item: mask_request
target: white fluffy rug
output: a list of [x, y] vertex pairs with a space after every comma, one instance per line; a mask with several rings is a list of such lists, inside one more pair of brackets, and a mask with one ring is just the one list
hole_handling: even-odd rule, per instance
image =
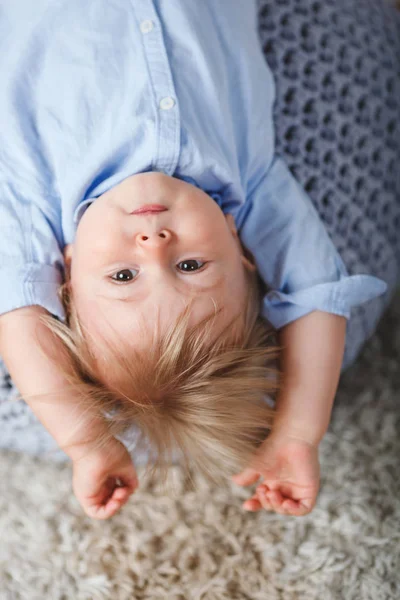
[[240, 508], [250, 491], [228, 484], [225, 490], [211, 488], [196, 476], [198, 491], [190, 491], [177, 466], [172, 473], [175, 493], [168, 496], [162, 494], [155, 483], [143, 483], [120, 513], [109, 521], [93, 521], [85, 516], [71, 492], [71, 469], [69, 464], [62, 465], [10, 452], [0, 452], [0, 600], [203, 600], [389, 600], [400, 599], [400, 427], [400, 298], [399, 294], [356, 364], [343, 376], [335, 403], [331, 426], [321, 445], [322, 483], [316, 509], [304, 518], [286, 517], [266, 512], [248, 513]]

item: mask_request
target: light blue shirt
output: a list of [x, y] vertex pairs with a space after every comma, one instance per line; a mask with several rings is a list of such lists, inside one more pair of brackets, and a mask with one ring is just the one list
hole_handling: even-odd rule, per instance
[[368, 274], [349, 276], [313, 204], [274, 149], [273, 105], [275, 94], [274, 80], [262, 53], [257, 31], [256, 1], [250, 0], [64, 0], [7, 0], [1, 4], [0, 23], [0, 313], [36, 303], [63, 320], [64, 311], [56, 292], [63, 279], [63, 247], [73, 241], [80, 216], [91, 201], [129, 176], [145, 171], [158, 171], [190, 181], [211, 195], [225, 212], [233, 213], [242, 241], [253, 254], [268, 291], [263, 300], [262, 313], [277, 329], [315, 309], [349, 317], [351, 308], [386, 292], [387, 283]]

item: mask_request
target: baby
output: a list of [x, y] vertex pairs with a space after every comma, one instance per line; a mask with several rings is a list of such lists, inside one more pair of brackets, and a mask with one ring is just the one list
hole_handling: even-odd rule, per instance
[[[33, 15], [27, 0], [18, 0], [4, 10], [13, 40], [0, 94], [0, 107], [5, 118], [1, 135], [0, 234], [0, 352], [22, 396], [73, 462], [73, 491], [88, 516], [107, 519], [120, 509], [138, 485], [131, 454], [118, 438], [135, 423], [156, 454], [148, 465], [165, 474], [169, 453], [178, 447], [187, 466], [191, 462], [212, 478], [232, 475], [236, 483], [247, 486], [263, 479], [244, 507], [300, 516], [309, 513], [315, 504], [319, 486], [318, 446], [327, 429], [340, 374], [350, 308], [386, 291], [385, 283], [369, 275], [349, 276], [313, 205], [274, 150], [272, 114], [275, 87], [257, 38], [255, 3], [228, 0], [196, 1], [178, 0], [158, 6], [149, 0], [100, 4], [96, 13], [76, 0], [56, 7], [48, 0], [40, 0]], [[264, 399], [277, 391], [275, 411]], [[270, 341], [271, 324], [278, 333], [278, 346]], [[278, 373], [271, 362], [279, 356]]]
[[[250, 468], [235, 478], [238, 483], [251, 484], [262, 475], [265, 483], [245, 508], [255, 509], [259, 506], [298, 515], [311, 511], [318, 488], [318, 442], [328, 421], [329, 403], [340, 368], [344, 331], [340, 317], [319, 313], [286, 327], [287, 392], [279, 398], [279, 419], [267, 439], [272, 423], [272, 409], [255, 401], [276, 388], [268, 374], [268, 359], [276, 356], [275, 347], [267, 344], [269, 328], [258, 320], [259, 294], [254, 265], [244, 253], [231, 215], [224, 214], [212, 198], [192, 185], [160, 173], [145, 173], [131, 176], [92, 203], [80, 220], [74, 243], [65, 248], [68, 276], [61, 292], [69, 315], [69, 328], [50, 317], [44, 321], [58, 335], [56, 340], [45, 330], [39, 330], [39, 340], [35, 339], [42, 310], [35, 307], [12, 311], [0, 317], [1, 349], [15, 382], [36, 413], [74, 462], [74, 492], [89, 516], [107, 518], [124, 503], [136, 485], [134, 468], [128, 452], [114, 437], [135, 421], [158, 449], [159, 466], [166, 466], [164, 453], [171, 449], [167, 433], [176, 437], [185, 458], [195, 459], [206, 475], [217, 476], [222, 463], [231, 474], [235, 466], [251, 458], [250, 451], [263, 432], [267, 442]], [[100, 417], [100, 409], [112, 409], [119, 397], [121, 413], [108, 422]], [[306, 342], [314, 329], [326, 334], [333, 345]], [[57, 404], [37, 401], [54, 389], [58, 391]], [[196, 331], [196, 324], [203, 336], [184, 336], [185, 328]], [[310, 393], [317, 383], [321, 388]], [[53, 355], [54, 362], [44, 362]], [[45, 354], [36, 351], [43, 346]]]

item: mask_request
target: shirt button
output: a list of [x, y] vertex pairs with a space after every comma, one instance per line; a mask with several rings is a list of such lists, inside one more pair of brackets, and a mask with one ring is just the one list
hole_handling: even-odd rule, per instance
[[175, 102], [174, 98], [168, 96], [163, 98], [162, 98], [159, 105], [162, 110], [168, 110], [172, 108], [175, 104]]
[[153, 21], [149, 20], [145, 20], [141, 22], [140, 27], [142, 33], [148, 33], [152, 31], [154, 27], [154, 25]]

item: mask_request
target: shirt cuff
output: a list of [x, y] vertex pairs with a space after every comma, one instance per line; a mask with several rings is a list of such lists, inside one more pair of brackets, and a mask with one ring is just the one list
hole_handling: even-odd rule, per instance
[[17, 309], [29, 306], [38, 305], [44, 308], [51, 314], [65, 321], [65, 312], [61, 301], [58, 295], [58, 291], [63, 281], [61, 272], [55, 267], [48, 265], [42, 265], [34, 263], [19, 267], [0, 267], [0, 315]]
[[293, 321], [315, 310], [319, 310], [339, 315], [349, 319], [351, 308], [366, 302], [385, 293], [388, 287], [384, 280], [368, 275], [355, 275], [341, 278], [339, 281], [323, 283], [304, 289], [290, 293], [283, 293], [273, 289], [264, 296], [261, 314], [278, 330]]

